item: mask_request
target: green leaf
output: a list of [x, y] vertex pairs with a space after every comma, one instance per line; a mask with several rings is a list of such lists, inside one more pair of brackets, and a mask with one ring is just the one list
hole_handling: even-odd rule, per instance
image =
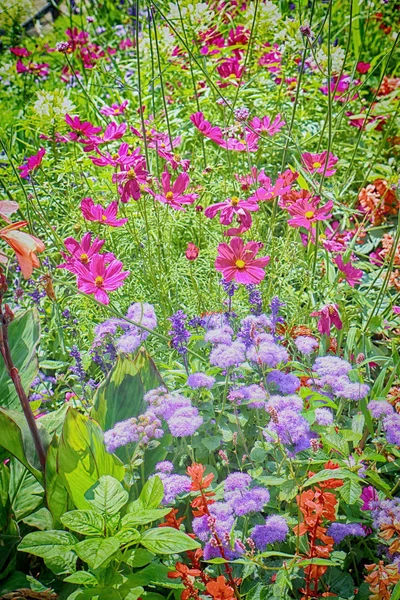
[[85, 497], [92, 507], [93, 507], [106, 518], [113, 515], [117, 514], [123, 506], [127, 503], [129, 495], [118, 480], [108, 475], [104, 475], [85, 493]]
[[219, 446], [220, 448], [221, 440], [220, 436], [211, 436], [204, 438], [200, 441], [204, 447], [210, 451], [215, 451]]
[[278, 497], [280, 501], [289, 501], [293, 499], [296, 495], [298, 492], [298, 487], [295, 481], [293, 480], [289, 480], [280, 485], [280, 489]]
[[68, 576], [63, 580], [66, 582], [72, 583], [80, 585], [87, 585], [94, 586], [98, 584], [97, 578], [93, 574], [86, 571], [78, 571]]
[[138, 587], [131, 589], [127, 595], [125, 596], [124, 600], [137, 600], [142, 594], [144, 590], [144, 588], [142, 587]]
[[10, 471], [9, 467], [5, 463], [0, 463], [0, 531], [6, 526], [9, 518], [10, 504], [9, 493]]
[[373, 483], [376, 488], [385, 493], [385, 494], [390, 496], [391, 488], [381, 477], [376, 471], [367, 470], [366, 472], [366, 476], [369, 481], [369, 482]]
[[117, 457], [106, 452], [103, 439], [103, 433], [97, 423], [81, 414], [76, 410], [70, 407], [66, 416], [59, 444], [58, 455], [58, 471], [77, 509], [90, 509], [91, 505], [85, 497], [85, 493], [91, 486], [97, 482], [102, 475], [109, 475], [121, 481], [124, 476], [124, 467]]
[[[25, 417], [23, 413], [15, 410], [10, 410], [0, 407], [0, 420], [1, 444], [7, 451], [18, 459], [35, 477], [38, 481], [43, 482], [43, 474], [40, 469], [40, 465], [33, 439]], [[47, 431], [37, 422], [39, 431], [43, 444], [46, 449], [50, 441]]]
[[42, 486], [32, 474], [17, 459], [13, 458], [10, 464], [10, 473], [9, 494], [12, 511], [17, 522], [25, 518], [36, 510], [42, 502], [44, 491]]
[[365, 418], [363, 414], [361, 413], [357, 413], [359, 414], [354, 415], [352, 419], [352, 423], [351, 427], [353, 432], [359, 434], [362, 436], [364, 428], [365, 422]]
[[91, 412], [91, 417], [96, 420], [105, 431], [112, 428], [115, 423], [140, 414], [144, 411], [146, 407], [143, 398], [146, 392], [160, 386], [163, 381], [149, 354], [144, 350], [139, 350], [134, 360], [124, 356], [119, 356], [115, 365], [104, 382], [98, 389], [95, 395], [93, 408]]
[[390, 600], [400, 600], [400, 582], [398, 582], [394, 588], [392, 592], [392, 594]]
[[348, 443], [343, 439], [341, 435], [335, 432], [332, 432], [327, 434], [321, 434], [321, 437], [324, 444], [328, 446], [329, 449], [333, 448], [342, 454], [343, 456], [348, 457], [349, 451]]
[[310, 559], [306, 559], [301, 561], [297, 563], [296, 564], [297, 567], [303, 567], [308, 565], [329, 566], [338, 566], [336, 565], [338, 564], [333, 561], [328, 559], [312, 558]]
[[110, 537], [105, 539], [95, 538], [82, 541], [76, 544], [75, 549], [80, 559], [87, 563], [91, 569], [97, 569], [106, 567], [119, 549], [120, 541], [117, 537]]
[[142, 511], [146, 509], [154, 509], [159, 507], [164, 496], [164, 488], [161, 480], [157, 475], [149, 479], [145, 484], [138, 499], [128, 504], [127, 512], [133, 512]]
[[68, 509], [68, 493], [62, 479], [57, 470], [58, 445], [59, 443], [57, 434], [55, 434], [48, 449], [47, 453], [45, 469], [45, 477], [46, 485], [45, 489], [47, 505], [53, 517], [54, 526], [57, 527], [61, 524], [60, 518]]
[[331, 479], [351, 479], [357, 482], [359, 481], [359, 477], [354, 473], [346, 469], [339, 468], [337, 469], [324, 469], [320, 471], [304, 482], [303, 486], [306, 487]]
[[115, 535], [120, 541], [121, 545], [130, 544], [139, 540], [140, 534], [138, 530], [132, 527], [121, 527]]
[[[17, 312], [14, 319], [10, 324], [8, 328], [11, 356], [15, 367], [19, 370], [23, 388], [27, 394], [32, 382], [36, 376], [38, 371], [38, 361], [36, 355], [36, 350], [40, 336], [40, 324], [38, 312], [35, 308], [30, 310]], [[10, 409], [22, 411], [18, 395], [12, 381], [3, 364], [0, 373], [0, 395], [2, 407]], [[0, 425], [2, 433], [4, 428]]]
[[74, 535], [68, 532], [60, 530], [51, 530], [49, 531], [40, 531], [27, 534], [20, 543], [18, 549], [20, 551], [25, 552], [47, 559], [72, 549], [78, 541]]
[[347, 479], [344, 483], [339, 489], [339, 493], [345, 502], [350, 505], [355, 504], [359, 499], [362, 492], [362, 489], [360, 485], [357, 481], [351, 479]]
[[61, 516], [61, 521], [64, 526], [72, 531], [80, 533], [86, 536], [105, 536], [105, 521], [101, 515], [92, 510], [73, 510], [75, 511], [70, 511]]
[[43, 507], [37, 511], [29, 515], [23, 519], [24, 523], [32, 527], [42, 530], [51, 530], [53, 527], [53, 520], [50, 512], [47, 508]]
[[145, 549], [141, 548], [136, 548], [134, 549], [130, 549], [124, 552], [123, 561], [127, 564], [133, 568], [139, 568], [151, 563], [154, 557], [154, 554]]
[[165, 509], [156, 509], [140, 510], [140, 509], [126, 515], [122, 519], [122, 525], [127, 527], [131, 526], [147, 524], [157, 520], [161, 519], [171, 511], [170, 507]]
[[183, 590], [183, 585], [177, 580], [168, 578], [168, 572], [172, 570], [161, 563], [155, 564], [153, 563], [141, 570], [127, 577], [127, 581], [121, 586], [120, 591], [128, 590], [137, 586], [147, 586], [148, 584], [155, 585], [169, 589], [174, 589]]
[[150, 551], [156, 554], [173, 554], [196, 549], [200, 547], [200, 544], [181, 531], [168, 527], [161, 527], [163, 528], [150, 529], [144, 532], [141, 539], [141, 544]]

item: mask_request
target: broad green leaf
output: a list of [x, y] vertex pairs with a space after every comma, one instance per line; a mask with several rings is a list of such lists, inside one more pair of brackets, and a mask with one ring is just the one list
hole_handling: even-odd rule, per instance
[[383, 492], [387, 495], [390, 495], [391, 488], [382, 478], [376, 471], [367, 470], [366, 475], [366, 476], [369, 481], [369, 482], [373, 483], [375, 487]]
[[123, 506], [127, 503], [129, 495], [118, 480], [108, 475], [103, 475], [93, 486], [86, 491], [85, 497], [92, 507], [107, 518], [107, 517], [118, 513]]
[[168, 514], [171, 510], [169, 507], [164, 509], [159, 509], [137, 510], [133, 512], [130, 512], [122, 518], [122, 525], [126, 527], [138, 525], [143, 525], [161, 519]]
[[95, 395], [93, 408], [90, 416], [97, 421], [104, 431], [112, 428], [115, 423], [140, 414], [145, 410], [146, 406], [143, 400], [145, 393], [150, 390], [159, 387], [163, 382], [161, 377], [148, 353], [144, 350], [139, 350], [134, 360], [124, 356], [119, 356], [115, 365], [104, 382], [99, 387]]
[[109, 475], [121, 481], [124, 475], [124, 467], [117, 457], [108, 453], [104, 447], [103, 434], [99, 426], [96, 422], [81, 414], [76, 410], [70, 407], [66, 416], [59, 444], [58, 455], [58, 471], [77, 509], [90, 509], [91, 505], [85, 497], [86, 491], [104, 475]]
[[119, 550], [120, 540], [114, 537], [104, 538], [106, 539], [95, 538], [82, 541], [76, 544], [75, 549], [80, 559], [87, 563], [91, 569], [97, 569], [106, 567], [107, 565], [113, 558], [115, 553]]
[[46, 460], [45, 473], [46, 486], [45, 489], [47, 505], [53, 517], [54, 526], [57, 527], [60, 525], [60, 518], [68, 509], [68, 493], [63, 481], [57, 470], [58, 443], [59, 444], [58, 436], [55, 433], [52, 440], [48, 448]]
[[361, 413], [357, 413], [359, 414], [354, 415], [352, 419], [352, 424], [351, 426], [354, 433], [362, 435], [363, 433], [365, 422], [365, 418], [363, 414]]
[[46, 566], [57, 575], [60, 576], [67, 574], [72, 573], [76, 570], [77, 555], [72, 548], [65, 549], [61, 547], [59, 550], [55, 550], [52, 554], [44, 559]]
[[400, 600], [400, 583], [399, 581], [393, 589], [392, 594], [390, 600]]
[[[14, 364], [17, 368], [20, 374], [23, 387], [27, 394], [32, 382], [36, 376], [38, 371], [38, 361], [36, 355], [36, 350], [40, 336], [40, 324], [38, 312], [34, 309], [17, 312], [14, 319], [9, 326], [8, 331], [11, 355]], [[12, 382], [2, 362], [0, 370], [0, 396], [1, 406], [5, 408], [22, 411], [18, 395]], [[1, 430], [3, 434], [3, 426], [0, 424]]]
[[92, 510], [73, 510], [75, 511], [70, 511], [61, 516], [61, 521], [64, 526], [72, 531], [80, 533], [86, 536], [105, 536], [105, 521], [101, 515]]
[[294, 480], [289, 480], [282, 483], [279, 487], [279, 493], [278, 497], [280, 501], [289, 501], [293, 499], [297, 495], [298, 491], [298, 486]]
[[142, 594], [144, 590], [144, 588], [142, 587], [138, 587], [131, 589], [125, 597], [124, 600], [138, 600], [138, 599]]
[[133, 549], [129, 549], [124, 552], [123, 558], [123, 562], [134, 568], [138, 568], [142, 567], [151, 563], [154, 557], [154, 554], [143, 548], [137, 548]]
[[140, 534], [138, 530], [132, 527], [121, 527], [115, 535], [120, 541], [121, 545], [130, 544], [139, 540]]
[[6, 464], [0, 463], [0, 531], [5, 527], [9, 519], [10, 505], [9, 492], [10, 472], [9, 468]]
[[28, 469], [25, 468], [23, 464], [13, 457], [10, 463], [10, 471], [9, 494], [12, 512], [17, 522], [25, 518], [32, 513], [39, 507], [43, 500], [44, 489], [41, 485]]
[[137, 586], [157, 585], [157, 587], [163, 587], [169, 589], [183, 590], [183, 586], [180, 582], [180, 580], [172, 579], [168, 578], [168, 572], [172, 570], [161, 563], [157, 564], [153, 563], [141, 570], [127, 577], [127, 581], [121, 586], [120, 590], [122, 593], [125, 589], [127, 591]]
[[306, 559], [296, 563], [296, 566], [301, 567], [303, 567], [309, 565], [330, 566], [338, 566], [336, 565], [338, 564], [333, 561], [328, 559], [312, 558], [310, 559]]
[[42, 530], [51, 530], [53, 527], [53, 520], [50, 512], [47, 508], [43, 507], [37, 511], [29, 515], [23, 519], [24, 523], [32, 527]]
[[[0, 420], [1, 444], [7, 451], [18, 459], [35, 477], [38, 481], [43, 482], [43, 474], [40, 469], [40, 465], [33, 439], [25, 417], [23, 413], [15, 410], [10, 410], [0, 407]], [[46, 449], [50, 441], [47, 431], [38, 422], [38, 428], [43, 444]]]
[[339, 489], [339, 492], [344, 501], [348, 504], [351, 505], [358, 501], [362, 492], [361, 485], [356, 481], [351, 479], [347, 479], [344, 483]]
[[94, 586], [98, 584], [97, 578], [93, 574], [86, 571], [78, 571], [68, 576], [63, 580], [66, 582], [72, 583], [80, 585], [85, 585]]
[[196, 549], [200, 547], [200, 544], [181, 531], [168, 527], [163, 527], [161, 528], [151, 529], [144, 532], [141, 538], [141, 544], [150, 551], [156, 554], [173, 554]]
[[343, 456], [348, 457], [349, 451], [348, 443], [344, 440], [340, 434], [335, 432], [332, 432], [327, 434], [321, 434], [321, 437], [324, 444], [328, 446], [329, 449], [333, 448], [342, 454]]
[[151, 509], [158, 508], [161, 503], [164, 496], [164, 487], [161, 480], [158, 476], [156, 476], [149, 479], [145, 484], [143, 488], [139, 497], [138, 502], [142, 509]]
[[354, 473], [346, 469], [339, 468], [337, 469], [324, 469], [320, 471], [304, 482], [303, 486], [306, 487], [331, 479], [350, 479], [356, 482], [359, 482], [359, 477]]
[[49, 531], [40, 531], [27, 534], [23, 539], [19, 545], [18, 550], [25, 552], [47, 559], [51, 559], [52, 556], [57, 556], [74, 548], [75, 545], [78, 541], [74, 535], [68, 532], [60, 530], [51, 530]]

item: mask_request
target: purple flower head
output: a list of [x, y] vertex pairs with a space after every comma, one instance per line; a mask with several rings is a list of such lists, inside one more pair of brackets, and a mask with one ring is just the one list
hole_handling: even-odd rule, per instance
[[183, 493], [189, 493], [191, 485], [191, 481], [189, 477], [181, 475], [175, 474], [165, 473], [161, 472], [156, 474], [161, 480], [163, 484], [164, 488], [164, 497], [162, 501], [162, 504], [166, 505], [174, 502], [177, 496]]
[[217, 328], [212, 329], [207, 331], [204, 337], [204, 340], [213, 344], [219, 344], [232, 345], [232, 339], [233, 331], [231, 327], [224, 325], [223, 327]]
[[271, 301], [270, 306], [270, 325], [271, 331], [275, 340], [280, 339], [276, 334], [276, 328], [278, 324], [284, 321], [283, 317], [279, 316], [279, 314], [281, 307], [285, 306], [285, 303], [281, 302], [276, 295]]
[[334, 542], [338, 545], [344, 539], [349, 536], [354, 536], [365, 537], [366, 533], [361, 523], [350, 523], [346, 524], [342, 523], [334, 522], [329, 527], [327, 531], [327, 535], [333, 538]]
[[220, 282], [221, 285], [227, 295], [231, 298], [233, 297], [235, 293], [238, 288], [238, 285], [233, 281], [226, 281], [223, 277]]
[[299, 351], [300, 352], [305, 355], [309, 355], [317, 349], [319, 345], [318, 341], [315, 338], [307, 336], [300, 336], [296, 338], [294, 343]]
[[245, 361], [245, 345], [235, 340], [231, 345], [227, 346], [223, 344], [218, 345], [211, 351], [210, 356], [210, 364], [217, 366], [224, 369], [234, 366], [238, 366]]
[[[221, 551], [219, 547], [214, 545], [210, 542], [207, 542], [204, 547], [203, 552], [203, 560], [207, 561], [212, 559], [221, 557]], [[243, 549], [236, 544], [233, 551], [227, 544], [223, 544], [224, 551], [224, 555], [227, 560], [233, 560], [239, 557], [243, 553]]]
[[254, 408], [259, 409], [265, 407], [266, 393], [264, 389], [260, 386], [256, 384], [251, 385], [242, 387], [238, 390], [243, 396], [246, 400], [252, 400], [246, 405], [250, 408]]
[[241, 326], [237, 337], [245, 344], [246, 348], [249, 348], [255, 344], [258, 345], [261, 340], [261, 335], [268, 335], [268, 340], [272, 342], [274, 337], [269, 334], [265, 334], [265, 328], [269, 325], [270, 319], [264, 315], [250, 315], [241, 320]]
[[186, 328], [186, 321], [187, 317], [185, 313], [181, 310], [172, 315], [169, 319], [171, 323], [171, 330], [168, 332], [171, 337], [171, 344], [173, 348], [183, 355], [186, 355], [187, 351], [186, 345], [188, 340], [191, 336], [190, 332]]
[[315, 422], [319, 425], [321, 425], [328, 426], [332, 424], [334, 419], [333, 417], [333, 413], [327, 408], [318, 408], [316, 409], [315, 410]]
[[253, 347], [247, 350], [247, 358], [256, 363], [260, 362], [272, 368], [277, 367], [281, 363], [286, 363], [289, 358], [287, 351], [283, 347], [271, 342], [262, 342], [257, 349]]
[[268, 400], [266, 408], [267, 412], [269, 407], [273, 407], [276, 411], [281, 412], [285, 410], [289, 410], [300, 413], [303, 409], [303, 401], [300, 397], [296, 395], [282, 396], [276, 395], [272, 395]]
[[250, 484], [252, 480], [251, 476], [246, 473], [238, 472], [234, 472], [236, 473], [232, 473], [226, 478], [224, 488], [225, 492], [231, 492], [237, 490], [246, 489]]
[[378, 501], [379, 498], [376, 489], [372, 486], [365, 486], [359, 498], [363, 501], [363, 505], [361, 506], [361, 510], [371, 510], [371, 503], [374, 502]]
[[342, 377], [346, 375], [353, 367], [346, 361], [338, 357], [334, 356], [326, 356], [324, 357], [318, 357], [315, 361], [313, 366], [313, 370], [321, 377], [325, 376]]
[[185, 406], [175, 411], [171, 418], [167, 420], [167, 423], [171, 433], [175, 437], [184, 437], [193, 435], [203, 423], [203, 418], [198, 413], [197, 408], [191, 406], [187, 407]]
[[156, 471], [162, 473], [170, 473], [173, 471], [174, 467], [173, 463], [169, 461], [165, 460], [167, 461], [162, 461], [157, 463], [156, 466]]
[[378, 419], [383, 416], [388, 416], [393, 414], [394, 410], [393, 406], [386, 401], [379, 401], [373, 400], [369, 402], [367, 407], [371, 413], [371, 414], [374, 419]]
[[371, 388], [367, 384], [359, 383], [352, 383], [350, 382], [344, 386], [340, 393], [340, 395], [347, 399], [354, 400], [359, 400], [365, 398], [368, 394]]
[[[154, 308], [151, 304], [145, 303], [133, 303], [128, 309], [126, 316], [130, 320], [143, 326], [153, 330], [157, 327], [157, 319]], [[143, 331], [143, 335], [144, 334], [148, 335], [148, 332]]]
[[237, 516], [241, 516], [262, 511], [265, 504], [269, 503], [270, 495], [267, 489], [259, 487], [253, 487], [255, 488], [244, 490], [237, 490], [229, 494], [229, 500], [228, 500]]
[[104, 433], [104, 441], [108, 452], [112, 453], [118, 448], [126, 445], [130, 443], [138, 443], [145, 448], [152, 439], [160, 439], [164, 434], [161, 422], [153, 412], [148, 410], [144, 414], [116, 423], [114, 427]]
[[262, 311], [262, 297], [261, 293], [254, 284], [249, 284], [245, 286], [249, 293], [249, 303], [251, 306], [250, 311], [253, 315], [257, 316], [261, 315]]
[[257, 548], [263, 552], [268, 544], [271, 544], [284, 541], [289, 532], [289, 528], [285, 519], [285, 518], [278, 515], [272, 515], [267, 517], [265, 525], [258, 525], [252, 530], [251, 536]]
[[277, 389], [277, 391], [283, 394], [293, 394], [300, 386], [300, 381], [295, 375], [288, 373], [284, 373], [278, 370], [275, 370], [268, 373], [267, 379], [267, 383], [274, 385]]
[[215, 378], [211, 376], [205, 375], [207, 374], [200, 372], [190, 374], [187, 380], [187, 385], [193, 389], [201, 388], [205, 388], [210, 389], [212, 388], [215, 382]]
[[118, 351], [126, 353], [134, 353], [141, 343], [141, 337], [137, 335], [128, 333], [121, 336], [116, 343], [116, 347]]
[[310, 432], [310, 427], [308, 421], [297, 412], [291, 409], [285, 409], [278, 413], [278, 422], [271, 420], [268, 425], [268, 430], [277, 434], [280, 441], [283, 445], [295, 446], [300, 442], [302, 446], [303, 446], [307, 439]]
[[385, 431], [387, 441], [389, 444], [400, 445], [400, 414], [394, 413], [384, 418], [383, 424]]

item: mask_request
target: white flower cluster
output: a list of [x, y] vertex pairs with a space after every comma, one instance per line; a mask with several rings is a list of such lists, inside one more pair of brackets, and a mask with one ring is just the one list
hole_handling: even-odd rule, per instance
[[72, 112], [75, 108], [74, 105], [62, 89], [56, 89], [51, 92], [44, 91], [42, 90], [37, 92], [37, 99], [33, 106], [33, 109], [37, 116], [42, 118], [46, 116], [46, 121], [52, 124], [64, 119], [65, 115]]
[[247, 27], [251, 28], [256, 10], [257, 10], [257, 14], [256, 18], [257, 24], [257, 29], [263, 31], [275, 28], [280, 20], [281, 16], [278, 6], [269, 0], [264, 0], [264, 2], [255, 3], [257, 2], [249, 3], [245, 15]]
[[[342, 68], [345, 56], [345, 50], [339, 46], [333, 46], [331, 49], [331, 70], [332, 74], [336, 74], [340, 72]], [[320, 48], [316, 54], [316, 60], [320, 68], [327, 73], [328, 69], [328, 55], [324, 48]]]
[[180, 21], [181, 19], [188, 18], [190, 22], [203, 23], [212, 19], [215, 15], [206, 2], [189, 3], [186, 6], [181, 2], [179, 6], [175, 3], [169, 2], [169, 11], [167, 18], [171, 20], [176, 20]]

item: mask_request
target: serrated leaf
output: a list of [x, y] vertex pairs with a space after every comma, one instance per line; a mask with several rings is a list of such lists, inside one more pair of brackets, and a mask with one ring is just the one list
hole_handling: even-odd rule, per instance
[[344, 483], [339, 489], [339, 493], [345, 502], [350, 505], [355, 504], [359, 499], [362, 492], [361, 485], [356, 481], [348, 479]]
[[72, 531], [80, 533], [86, 536], [105, 536], [105, 522], [102, 516], [94, 511], [86, 510], [73, 510], [75, 511], [70, 511], [61, 516], [61, 521], [64, 526]]
[[200, 544], [181, 531], [168, 527], [163, 527], [161, 528], [151, 529], [144, 532], [141, 538], [141, 544], [150, 551], [156, 554], [173, 554], [183, 552], [189, 550], [194, 550], [200, 547]]
[[104, 538], [106, 539], [94, 538], [82, 541], [76, 544], [75, 549], [80, 559], [87, 563], [91, 569], [97, 569], [106, 567], [107, 565], [112, 559], [115, 553], [119, 550], [120, 540], [115, 537]]
[[86, 491], [85, 497], [92, 507], [107, 518], [108, 517], [118, 513], [123, 506], [127, 503], [129, 495], [118, 480], [108, 475], [103, 475], [93, 486]]
[[289, 480], [282, 484], [281, 484], [279, 493], [278, 497], [280, 501], [289, 501], [291, 500], [297, 495], [298, 491], [298, 487], [295, 481], [291, 480]]

